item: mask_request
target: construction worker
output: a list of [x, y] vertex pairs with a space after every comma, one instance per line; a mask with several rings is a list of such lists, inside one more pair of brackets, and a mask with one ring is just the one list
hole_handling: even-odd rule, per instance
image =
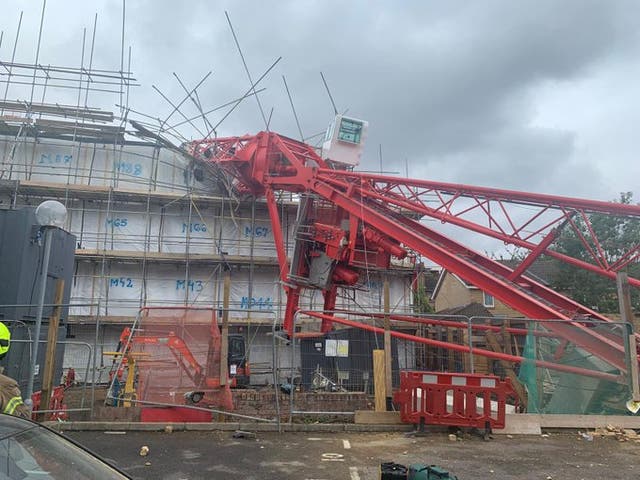
[[[30, 410], [23, 402], [18, 384], [15, 380], [1, 373], [4, 368], [0, 367], [0, 412], [24, 418], [30, 418]], [[4, 323], [0, 322], [0, 360], [5, 357], [10, 347], [10, 331]]]

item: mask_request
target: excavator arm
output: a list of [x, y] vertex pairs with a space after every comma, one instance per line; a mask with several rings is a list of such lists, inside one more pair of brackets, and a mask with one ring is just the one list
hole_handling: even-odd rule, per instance
[[195, 386], [200, 387], [204, 386], [205, 378], [205, 373], [202, 367], [198, 362], [182, 338], [178, 337], [174, 332], [170, 332], [166, 335], [131, 335], [131, 329], [128, 327], [123, 330], [120, 339], [119, 346], [123, 345], [127, 346], [127, 351], [131, 349], [133, 345], [149, 345], [165, 347], [169, 350], [181, 368], [191, 380]]

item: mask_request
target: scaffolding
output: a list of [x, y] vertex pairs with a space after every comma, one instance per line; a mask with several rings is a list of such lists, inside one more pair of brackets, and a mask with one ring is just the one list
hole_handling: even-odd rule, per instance
[[[0, 107], [0, 200], [3, 208], [35, 207], [45, 199], [56, 199], [68, 207], [67, 229], [77, 237], [76, 261], [69, 316], [70, 336], [95, 344], [97, 381], [105, 381], [106, 361], [101, 352], [114, 349], [123, 324], [130, 324], [143, 306], [222, 307], [222, 271], [231, 270], [230, 321], [247, 336], [249, 351], [260, 352], [253, 362], [268, 362], [271, 356], [260, 337], [270, 330], [274, 311], [280, 319], [286, 300], [281, 284], [273, 234], [265, 204], [258, 198], [235, 198], [230, 181], [213, 167], [190, 156], [181, 146], [187, 139], [180, 131], [184, 126], [198, 132], [194, 120], [203, 120], [208, 134], [216, 133], [206, 115], [221, 110], [222, 121], [244, 99], [260, 92], [255, 83], [244, 95], [207, 111], [197, 102], [197, 90], [209, 77], [210, 71], [189, 91], [175, 73], [186, 95], [179, 101], [173, 101], [154, 87], [172, 110], [163, 120], [130, 108], [130, 91], [139, 85], [131, 72], [131, 47], [125, 59], [124, 24], [119, 69], [97, 69], [93, 64], [97, 19], [96, 15], [90, 42], [84, 29], [79, 67], [44, 64], [36, 57], [35, 63], [20, 63], [14, 58], [22, 21], [21, 14], [10, 60], [5, 61], [6, 50], [0, 49], [0, 85], [5, 85]], [[381, 306], [383, 271], [370, 271], [360, 286], [342, 291], [335, 307], [351, 310]], [[391, 295], [397, 311], [411, 311], [411, 276], [414, 266], [398, 264]], [[292, 250], [298, 200], [294, 195], [281, 193], [279, 200], [287, 249]], [[323, 305], [311, 292], [300, 304], [310, 309]], [[75, 365], [71, 349], [65, 366]], [[196, 109], [195, 115], [188, 114], [185, 103]], [[113, 112], [103, 106], [115, 104], [118, 110]]]

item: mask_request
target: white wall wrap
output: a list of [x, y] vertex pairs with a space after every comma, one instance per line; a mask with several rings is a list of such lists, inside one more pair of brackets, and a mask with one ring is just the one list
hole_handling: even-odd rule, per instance
[[154, 266], [150, 268], [147, 283], [147, 305], [152, 306], [184, 305], [186, 299], [188, 305], [201, 306], [209, 306], [213, 304], [217, 281], [215, 269], [211, 269], [200, 267], [192, 267], [189, 272], [189, 279], [185, 275], [185, 268], [177, 265], [169, 265], [165, 266]]
[[[123, 147], [110, 144], [79, 144], [75, 142], [61, 140], [41, 139], [36, 142], [32, 139], [23, 139], [17, 144], [13, 157], [9, 179], [22, 179], [66, 184], [73, 183], [121, 188], [148, 189], [161, 192], [186, 192], [188, 179], [196, 191], [209, 191], [213, 183], [211, 178], [205, 178], [201, 183], [192, 179], [188, 161], [181, 155], [163, 148], [158, 153], [152, 145], [127, 145]], [[7, 159], [14, 143], [14, 138], [0, 136], [0, 156]]]
[[[231, 277], [230, 308], [238, 310], [251, 310], [250, 317], [255, 318], [272, 317], [272, 314], [268, 313], [277, 309], [277, 293], [279, 286], [277, 269], [272, 269], [269, 271], [255, 271], [253, 275], [253, 282], [250, 284], [249, 272], [245, 270], [241, 271], [232, 271]], [[235, 318], [246, 317], [246, 314], [241, 311], [231, 312], [230, 316]], [[260, 314], [259, 311], [265, 311], [264, 315]]]
[[[217, 217], [218, 209], [211, 208], [200, 210], [192, 209], [190, 218], [188, 206], [163, 209], [157, 205], [150, 205], [148, 213], [145, 205], [112, 203], [107, 210], [106, 203], [73, 201], [68, 203], [68, 230], [77, 237], [80, 248], [143, 252], [180, 253], [201, 254], [217, 254], [221, 252], [234, 256], [250, 256], [253, 240], [253, 255], [259, 257], [276, 257], [273, 233], [270, 222], [264, 219], [256, 220], [253, 230], [246, 211], [239, 212], [235, 221], [228, 217]], [[283, 220], [284, 237], [291, 231], [286, 216]], [[292, 245], [292, 239], [287, 242]]]

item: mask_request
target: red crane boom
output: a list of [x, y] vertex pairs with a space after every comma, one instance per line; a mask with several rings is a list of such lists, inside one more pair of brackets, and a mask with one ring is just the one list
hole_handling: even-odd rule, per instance
[[[598, 332], [582, 323], [586, 317], [606, 322], [608, 318], [527, 277], [524, 273], [534, 260], [544, 254], [606, 277], [615, 278], [616, 272], [640, 258], [640, 244], [632, 245], [615, 259], [608, 259], [590, 221], [590, 213], [640, 218], [640, 206], [580, 199], [353, 172], [319, 156], [311, 146], [272, 132], [262, 132], [255, 135], [202, 140], [191, 143], [191, 154], [216, 165], [234, 178], [237, 190], [266, 198], [274, 234], [282, 281], [288, 295], [284, 326], [291, 336], [302, 289], [320, 289], [324, 294], [324, 312], [334, 311], [338, 287], [357, 284], [359, 269], [367, 265], [389, 268], [391, 257], [403, 258], [410, 250], [433, 261], [530, 318], [565, 320], [545, 324], [550, 331], [597, 356], [623, 373], [627, 371], [624, 346], [620, 341]], [[425, 217], [473, 231], [528, 250], [529, 254], [513, 269], [491, 259], [436, 231], [417, 219]], [[276, 197], [279, 190], [300, 194], [295, 246], [291, 261], [287, 257]], [[562, 228], [571, 228], [592, 258], [592, 263], [557, 252], [550, 247]], [[322, 332], [331, 330], [334, 316], [322, 314]], [[631, 286], [640, 287], [640, 279], [629, 278]], [[579, 228], [576, 217], [587, 229]]]

